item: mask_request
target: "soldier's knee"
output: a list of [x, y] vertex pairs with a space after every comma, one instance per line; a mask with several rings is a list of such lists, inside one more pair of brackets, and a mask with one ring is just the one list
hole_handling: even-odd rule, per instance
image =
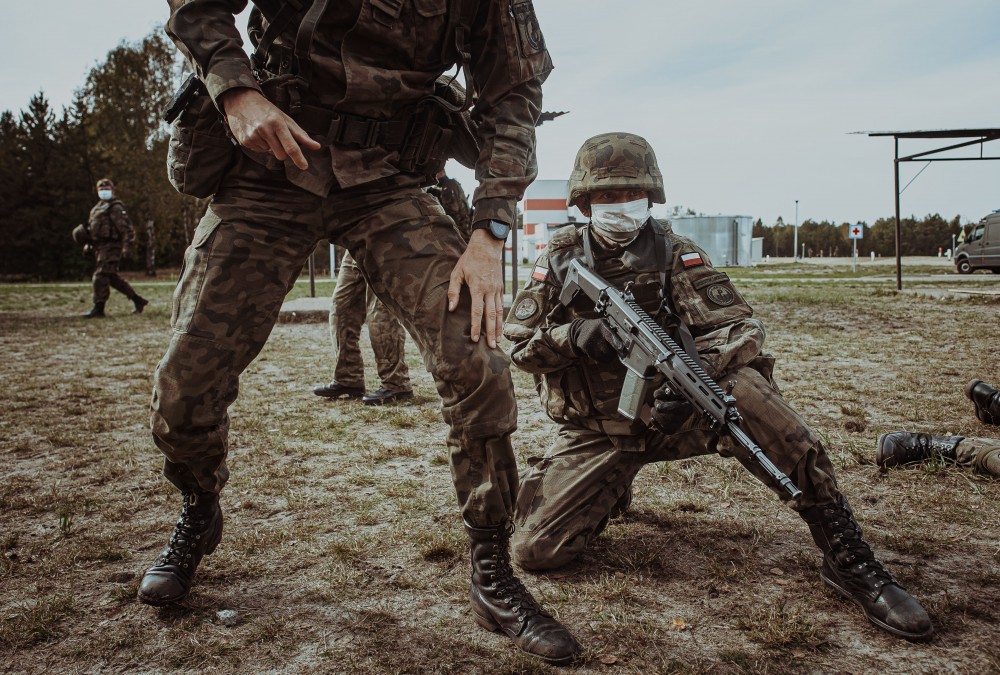
[[524, 569], [534, 571], [543, 571], [556, 569], [566, 565], [576, 558], [582, 552], [583, 544], [577, 545], [558, 537], [549, 536], [539, 532], [516, 532], [511, 542], [512, 556], [515, 562]]

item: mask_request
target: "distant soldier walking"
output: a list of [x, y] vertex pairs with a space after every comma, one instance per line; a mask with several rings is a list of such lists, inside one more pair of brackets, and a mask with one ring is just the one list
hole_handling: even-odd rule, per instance
[[119, 260], [127, 254], [135, 238], [135, 232], [124, 205], [115, 195], [114, 184], [108, 177], [97, 181], [98, 202], [91, 210], [87, 228], [92, 248], [96, 257], [96, 266], [93, 276], [93, 308], [83, 318], [100, 318], [105, 316], [105, 308], [112, 286], [134, 303], [134, 313], [141, 313], [149, 301], [137, 294], [130, 284], [118, 274]]

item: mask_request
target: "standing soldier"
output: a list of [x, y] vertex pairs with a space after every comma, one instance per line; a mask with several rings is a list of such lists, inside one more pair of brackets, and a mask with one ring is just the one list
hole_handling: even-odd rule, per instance
[[119, 260], [127, 255], [135, 238], [135, 232], [123, 203], [115, 197], [113, 182], [107, 177], [96, 182], [99, 201], [91, 210], [87, 228], [96, 259], [96, 266], [93, 276], [93, 307], [83, 318], [105, 318], [105, 307], [112, 287], [122, 293], [134, 303], [134, 314], [140, 313], [149, 302], [137, 294], [130, 284], [118, 274]]
[[[347, 252], [343, 258], [331, 302], [329, 318], [330, 335], [335, 359], [334, 379], [327, 384], [314, 387], [313, 394], [329, 398], [361, 398], [365, 405], [380, 405], [388, 402], [411, 399], [413, 394], [405, 357], [405, 331], [400, 323], [368, 287], [355, 261]], [[437, 175], [438, 183], [427, 190], [436, 196], [466, 241], [471, 234], [470, 211], [465, 194], [459, 182], [446, 176], [443, 170]], [[381, 387], [365, 394], [364, 364], [360, 348], [360, 333], [367, 316], [369, 335]]]
[[[327, 398], [360, 398], [367, 406], [414, 398], [405, 357], [405, 331], [400, 323], [370, 289], [357, 264], [348, 252], [343, 257], [331, 302], [329, 317], [330, 336], [335, 358], [334, 378], [330, 383], [313, 388], [313, 394]], [[360, 334], [367, 315], [369, 336], [381, 385], [373, 392], [365, 393], [364, 364], [360, 347]]]
[[[140, 583], [139, 599], [156, 606], [181, 600], [189, 591], [197, 565], [221, 541], [223, 519], [218, 497], [227, 480], [228, 409], [237, 396], [239, 376], [259, 353], [275, 323], [283, 298], [318, 240], [325, 238], [348, 249], [372, 290], [401, 321], [418, 345], [442, 399], [453, 480], [472, 551], [471, 603], [476, 623], [509, 636], [520, 649], [554, 664], [572, 661], [579, 647], [567, 630], [532, 599], [510, 566], [508, 545], [519, 477], [509, 435], [516, 429], [516, 407], [508, 358], [496, 345], [502, 325], [501, 254], [520, 199], [536, 173], [534, 125], [541, 105], [541, 85], [552, 67], [531, 1], [483, 2], [472, 0], [257, 2], [267, 20], [252, 62], [245, 54], [234, 16], [246, 8], [247, 0], [171, 0], [167, 32], [193, 65], [243, 151], [226, 171], [188, 249], [175, 297], [173, 337], [153, 380], [152, 433], [165, 458], [165, 475], [183, 494], [183, 512], [168, 543]], [[434, 81], [457, 64], [465, 74], [479, 124], [472, 234], [467, 246], [437, 200], [425, 191], [449, 155], [456, 107], [441, 98]]]
[[[904, 432], [881, 434], [877, 442], [876, 463], [883, 468], [915, 464], [931, 459], [943, 459], [986, 475], [1000, 478], [1000, 440], [959, 436], [937, 436], [924, 433]], [[1000, 426], [1000, 392], [990, 385], [975, 378], [965, 388], [966, 395], [972, 401], [977, 419], [985, 425]]]
[[663, 386], [656, 393], [650, 426], [641, 419], [631, 420], [617, 411], [626, 376], [609, 325], [595, 314], [593, 301], [580, 296], [567, 308], [558, 301], [569, 263], [578, 259], [618, 289], [629, 287], [637, 302], [724, 387], [730, 382], [747, 432], [802, 492], [791, 505], [805, 521], [823, 555], [821, 579], [836, 592], [856, 602], [871, 622], [896, 636], [924, 640], [934, 632], [928, 615], [875, 557], [835, 480], [833, 467], [821, 439], [782, 398], [772, 378], [774, 358], [762, 352], [764, 329], [726, 274], [713, 269], [706, 254], [692, 242], [664, 228], [650, 216], [651, 203], [665, 203], [664, 185], [653, 151], [643, 137], [614, 132], [590, 138], [579, 151], [569, 183], [569, 203], [591, 218], [589, 225], [565, 227], [553, 236], [508, 316], [503, 332], [512, 342], [512, 362], [535, 376], [544, 409], [560, 426], [555, 444], [524, 476], [516, 507], [515, 557], [523, 568], [546, 571], [569, 563], [602, 531], [614, 513], [627, 507], [633, 478], [645, 464], [713, 453], [736, 455], [748, 470], [787, 500], [787, 493], [716, 431], [684, 400]]

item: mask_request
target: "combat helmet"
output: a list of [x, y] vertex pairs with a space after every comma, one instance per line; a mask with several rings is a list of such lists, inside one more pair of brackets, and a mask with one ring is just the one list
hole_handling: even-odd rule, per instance
[[568, 206], [579, 206], [586, 193], [600, 189], [645, 189], [653, 203], [666, 203], [662, 176], [653, 149], [645, 139], [635, 134], [618, 132], [596, 135], [584, 142], [576, 157], [574, 168], [569, 181], [569, 197], [567, 202]]

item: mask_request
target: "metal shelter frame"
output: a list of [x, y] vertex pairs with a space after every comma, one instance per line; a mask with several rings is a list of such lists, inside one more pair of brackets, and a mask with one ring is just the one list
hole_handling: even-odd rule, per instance
[[[900, 162], [932, 162], [1000, 160], [1000, 156], [983, 156], [983, 145], [988, 142], [1000, 139], [1000, 128], [980, 128], [974, 129], [911, 131], [858, 132], [865, 133], [870, 137], [887, 136], [894, 136], [895, 148], [894, 166], [895, 188], [895, 241], [897, 290], [902, 290], [901, 256], [900, 189], [899, 170]], [[901, 157], [899, 153], [899, 142], [900, 138], [913, 139], [973, 139], [939, 148]], [[980, 157], [929, 157], [932, 155], [978, 144], [980, 147]]]

